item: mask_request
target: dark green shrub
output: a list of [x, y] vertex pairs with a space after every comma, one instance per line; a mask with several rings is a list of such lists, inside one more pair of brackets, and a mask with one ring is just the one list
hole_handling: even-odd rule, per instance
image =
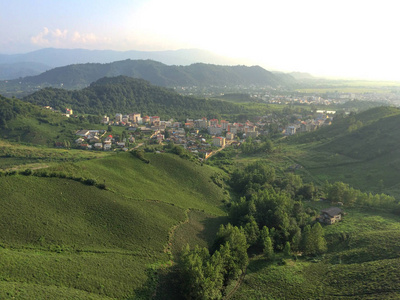
[[21, 175], [29, 176], [32, 175], [33, 171], [31, 169], [27, 169], [25, 170], [20, 172]]
[[96, 185], [96, 180], [92, 179], [87, 179], [83, 181], [84, 184], [89, 185], [91, 186]]

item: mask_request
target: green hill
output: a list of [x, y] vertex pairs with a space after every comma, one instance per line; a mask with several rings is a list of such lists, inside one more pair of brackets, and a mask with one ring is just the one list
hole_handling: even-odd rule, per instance
[[[0, 298], [16, 297], [22, 299], [31, 299], [38, 295], [59, 298], [87, 299], [94, 298], [112, 298], [149, 297], [155, 288], [155, 271], [170, 264], [170, 242], [173, 227], [188, 219], [187, 211], [202, 211], [203, 216], [224, 216], [223, 202], [226, 196], [221, 188], [214, 184], [211, 178], [219, 170], [190, 162], [171, 154], [149, 154], [150, 165], [145, 163], [128, 153], [124, 153], [95, 160], [58, 164], [48, 168], [37, 170], [37, 176], [11, 175], [0, 177], [0, 188], [2, 192], [0, 203], [0, 230], [2, 234], [0, 240]], [[67, 178], [79, 176], [92, 179], [106, 184], [106, 190], [84, 184]]]
[[[81, 128], [85, 128], [102, 127], [99, 124], [95, 125], [88, 123], [89, 118], [67, 118], [61, 114], [15, 98], [6, 98], [0, 95], [0, 139], [6, 140], [10, 142], [25, 143], [54, 147], [55, 142], [73, 141], [76, 131]], [[0, 147], [0, 155], [4, 153], [4, 148]], [[39, 150], [34, 150], [30, 153], [34, 155]], [[65, 112], [65, 107], [61, 110]]]
[[233, 114], [246, 113], [247, 111], [244, 107], [221, 101], [214, 100], [196, 99], [192, 97], [184, 97], [169, 89], [158, 87], [151, 84], [143, 80], [122, 76], [110, 78], [103, 78], [93, 83], [87, 88], [77, 91], [70, 91], [61, 89], [47, 88], [26, 97], [23, 100], [42, 106], [51, 106], [57, 109], [65, 109], [65, 107], [71, 107], [78, 113], [100, 114], [119, 113], [126, 113], [138, 111], [144, 114], [156, 114], [160, 116], [179, 117], [183, 119], [189, 117], [214, 116], [217, 114]]
[[63, 87], [69, 89], [78, 89], [83, 88], [89, 85], [93, 82], [104, 77], [126, 76], [143, 79], [156, 85], [168, 87], [181, 86], [247, 86], [254, 85], [266, 87], [267, 86], [271, 87], [288, 86], [295, 84], [296, 80], [288, 74], [274, 74], [258, 66], [246, 67], [248, 66], [223, 66], [210, 64], [198, 63], [187, 66], [170, 66], [151, 60], [131, 60], [127, 60], [104, 64], [95, 63], [77, 64], [54, 68], [39, 75], [0, 82], [0, 90], [2, 94], [10, 93], [15, 95], [22, 92], [27, 93], [31, 93], [42, 87]]
[[332, 125], [321, 129], [315, 132], [300, 135], [290, 138], [288, 143], [297, 150], [287, 156], [304, 167], [298, 171], [310, 179], [322, 184], [326, 179], [331, 182], [338, 181], [346, 182], [357, 188], [369, 192], [379, 193], [384, 192], [396, 196], [400, 195], [398, 171], [400, 167], [400, 131], [398, 125], [400, 121], [400, 109], [387, 107], [377, 107], [361, 113], [343, 118], [337, 118]]

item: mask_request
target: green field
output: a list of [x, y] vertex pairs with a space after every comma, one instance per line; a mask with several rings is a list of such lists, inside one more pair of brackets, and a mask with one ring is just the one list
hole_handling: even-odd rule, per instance
[[[2, 194], [0, 205], [0, 229], [2, 233], [0, 241], [0, 298], [34, 299], [38, 294], [60, 298], [93, 299], [97, 297], [126, 299], [131, 297], [148, 298], [157, 286], [155, 271], [171, 266], [172, 255], [170, 251], [173, 234], [172, 230], [187, 220], [186, 210], [194, 210], [202, 215], [201, 220], [207, 223], [225, 214], [222, 202], [226, 196], [221, 188], [214, 184], [210, 177], [219, 170], [206, 166], [202, 166], [169, 154], [148, 154], [149, 164], [144, 163], [127, 152], [98, 159], [53, 164], [40, 170], [57, 177], [44, 177], [16, 175], [0, 176], [0, 187]], [[58, 177], [61, 172], [67, 176], [90, 178], [106, 184], [106, 190], [84, 184], [71, 179]]]

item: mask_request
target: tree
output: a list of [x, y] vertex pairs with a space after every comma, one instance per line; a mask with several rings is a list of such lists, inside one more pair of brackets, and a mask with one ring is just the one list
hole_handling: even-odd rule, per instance
[[289, 242], [287, 241], [284, 248], [283, 252], [285, 256], [290, 256], [291, 254], [291, 247]]
[[260, 231], [258, 226], [253, 216], [252, 215], [249, 219], [249, 220], [248, 224], [247, 222], [244, 228], [244, 234], [245, 232], [247, 242], [249, 246], [253, 246], [256, 245], [259, 238], [259, 235]]
[[302, 237], [300, 245], [300, 249], [305, 253], [303, 254], [307, 254], [307, 255], [313, 252], [313, 245], [311, 241], [310, 236], [311, 227], [312, 226], [309, 225], [305, 226], [302, 233]]
[[302, 237], [300, 228], [298, 228], [298, 229], [294, 235], [292, 239], [291, 246], [292, 244], [292, 250], [294, 251], [298, 251], [300, 249], [300, 245]]
[[274, 254], [272, 242], [270, 237], [268, 236], [267, 236], [264, 241], [263, 244], [263, 252], [264, 254], [267, 259], [272, 259], [272, 258]]
[[318, 222], [316, 223], [315, 223], [311, 229], [311, 233], [312, 239], [315, 244], [315, 254], [321, 254], [327, 251], [327, 243], [324, 237], [324, 234], [323, 229], [320, 223]]
[[221, 226], [217, 234], [215, 246], [226, 245], [227, 242], [229, 242], [233, 255], [234, 262], [240, 270], [244, 270], [248, 263], [248, 259], [247, 252], [248, 246], [245, 235], [244, 231], [235, 226], [230, 225], [232, 224], [227, 224], [226, 226], [222, 225]]
[[314, 255], [321, 254], [327, 251], [327, 245], [326, 241], [324, 237], [323, 229], [320, 223], [316, 222], [311, 228], [310, 224], [305, 227], [302, 235], [301, 248], [306, 255]]

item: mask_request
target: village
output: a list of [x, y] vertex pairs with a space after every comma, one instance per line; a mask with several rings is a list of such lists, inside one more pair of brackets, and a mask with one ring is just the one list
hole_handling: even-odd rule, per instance
[[[103, 116], [101, 123], [108, 126], [108, 130], [81, 129], [76, 132], [77, 138], [73, 144], [77, 147], [83, 149], [108, 151], [117, 150], [128, 151], [143, 145], [172, 143], [180, 146], [206, 160], [213, 152], [230, 145], [240, 146], [243, 141], [250, 138], [256, 139], [260, 136], [268, 136], [272, 124], [278, 125], [278, 130], [284, 137], [300, 133], [313, 131], [324, 126], [330, 125], [336, 112], [332, 111], [317, 110], [315, 118], [302, 119], [301, 115], [295, 114], [291, 117], [294, 121], [289, 124], [284, 125], [271, 114], [257, 118], [255, 122], [247, 121], [242, 123], [223, 120], [202, 118], [198, 119], [186, 119], [184, 123], [172, 120], [162, 120], [157, 116], [143, 116], [139, 113], [133, 113], [125, 115], [118, 113], [111, 120], [109, 116]], [[125, 128], [121, 134], [113, 135], [111, 129], [116, 126]], [[72, 109], [66, 108], [67, 117], [73, 115]]]

